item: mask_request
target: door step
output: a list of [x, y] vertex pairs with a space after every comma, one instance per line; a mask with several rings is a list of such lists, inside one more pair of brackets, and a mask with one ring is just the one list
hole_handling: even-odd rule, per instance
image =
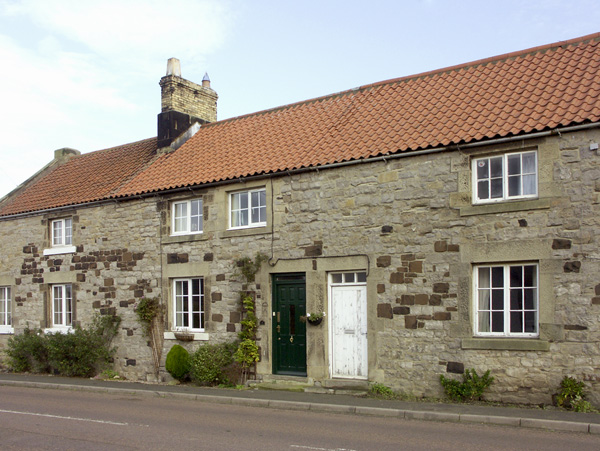
[[357, 396], [363, 396], [368, 393], [369, 385], [367, 380], [334, 379], [327, 379], [320, 382], [315, 382], [312, 378], [291, 376], [271, 375], [263, 375], [261, 380], [248, 381], [249, 387], [258, 389], [273, 390], [280, 390], [311, 393], [326, 394], [343, 394]]

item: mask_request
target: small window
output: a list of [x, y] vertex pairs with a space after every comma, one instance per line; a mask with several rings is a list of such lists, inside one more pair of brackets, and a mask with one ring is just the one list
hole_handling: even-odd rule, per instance
[[51, 294], [52, 300], [52, 328], [70, 328], [72, 325], [73, 315], [72, 304], [73, 306], [72, 292], [72, 288], [70, 284], [63, 284], [59, 285], [53, 285]]
[[258, 227], [266, 225], [266, 191], [263, 187], [262, 189], [240, 192], [230, 194], [230, 228]]
[[331, 284], [334, 285], [350, 284], [354, 285], [361, 284], [365, 284], [367, 280], [366, 272], [357, 272], [351, 271], [353, 272], [331, 273]]
[[538, 196], [537, 154], [534, 150], [527, 152], [513, 153], [497, 156], [474, 159], [472, 168], [473, 178], [473, 195], [474, 203], [483, 203], [507, 200], [533, 198]]
[[194, 278], [190, 279], [177, 279], [173, 281], [173, 299], [174, 321], [174, 329], [179, 330], [186, 329], [200, 331], [204, 331], [204, 287], [202, 278]]
[[480, 336], [533, 337], [538, 335], [538, 264], [527, 263], [525, 264], [485, 265], [474, 267], [474, 305], [475, 317], [474, 326], [475, 334]]
[[52, 234], [52, 247], [57, 247], [72, 246], [72, 220], [73, 219], [69, 218], [54, 220], [51, 222]]
[[203, 229], [203, 203], [202, 199], [197, 199], [188, 201], [174, 202], [172, 205], [172, 234], [175, 235], [191, 234], [202, 233]]
[[0, 287], [0, 333], [12, 332], [12, 310], [11, 291], [11, 287]]

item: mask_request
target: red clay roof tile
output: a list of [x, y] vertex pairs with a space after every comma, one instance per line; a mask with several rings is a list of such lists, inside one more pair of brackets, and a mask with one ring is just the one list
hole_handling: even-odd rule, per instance
[[[54, 171], [0, 209], [0, 216], [115, 197], [121, 197], [301, 168], [414, 150], [446, 146], [549, 129], [579, 123], [600, 121], [600, 33], [592, 35], [408, 77], [384, 81], [328, 96], [205, 125], [184, 145], [174, 152], [151, 158], [156, 146], [155, 140], [142, 141], [144, 150], [132, 151], [140, 142], [112, 149], [115, 158], [109, 158], [111, 149], [76, 157]], [[91, 183], [73, 183], [68, 181], [88, 179], [87, 174], [97, 174]]]

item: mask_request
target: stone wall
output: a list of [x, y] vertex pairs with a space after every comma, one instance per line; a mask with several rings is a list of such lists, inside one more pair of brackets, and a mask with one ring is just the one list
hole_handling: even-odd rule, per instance
[[[600, 249], [596, 232], [600, 229], [600, 172], [597, 152], [589, 150], [589, 143], [600, 141], [600, 131], [590, 131], [473, 149], [431, 154], [284, 176], [179, 194], [77, 209], [77, 253], [67, 256], [42, 257], [46, 216], [0, 222], [5, 252], [0, 269], [0, 283], [14, 286], [16, 329], [22, 328], [29, 321], [43, 326], [43, 291], [62, 276], [77, 285], [77, 320], [88, 321], [93, 311], [115, 311], [124, 318], [116, 367], [128, 377], [147, 379], [153, 372], [150, 352], [133, 313], [132, 304], [142, 296], [159, 296], [167, 308], [163, 359], [173, 344], [171, 282], [178, 277], [204, 277], [207, 320], [204, 333], [184, 345], [191, 351], [205, 343], [236, 339], [241, 319], [240, 291], [249, 290], [256, 295], [261, 353], [258, 374], [271, 374], [272, 273], [306, 273], [307, 310], [329, 309], [327, 274], [332, 271], [358, 270], [367, 272], [369, 379], [418, 396], [443, 396], [438, 376], [474, 367], [479, 373], [489, 369], [495, 378], [488, 399], [516, 402], [549, 403], [563, 376], [569, 375], [584, 380], [593, 402], [600, 403], [599, 365]], [[481, 338], [473, 335], [472, 271], [475, 263], [538, 262], [540, 270], [540, 337], [531, 339]], [[539, 199], [486, 205], [471, 205], [471, 157], [525, 149], [539, 150]], [[228, 195], [233, 190], [265, 187], [267, 192], [267, 227], [228, 231]], [[171, 201], [201, 197], [204, 204], [204, 232], [198, 235], [172, 236], [170, 229]], [[329, 378], [329, 327], [327, 322], [307, 330], [308, 379], [318, 382]], [[245, 285], [235, 266], [236, 259], [255, 256], [259, 252], [268, 256], [252, 286]]]

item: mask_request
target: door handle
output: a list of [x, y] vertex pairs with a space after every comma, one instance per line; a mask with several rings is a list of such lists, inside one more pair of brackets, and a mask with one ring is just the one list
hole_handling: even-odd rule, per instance
[[277, 312], [276, 315], [277, 323], [280, 323], [280, 312]]
[[290, 343], [293, 343], [294, 340], [292, 335], [290, 338]]

